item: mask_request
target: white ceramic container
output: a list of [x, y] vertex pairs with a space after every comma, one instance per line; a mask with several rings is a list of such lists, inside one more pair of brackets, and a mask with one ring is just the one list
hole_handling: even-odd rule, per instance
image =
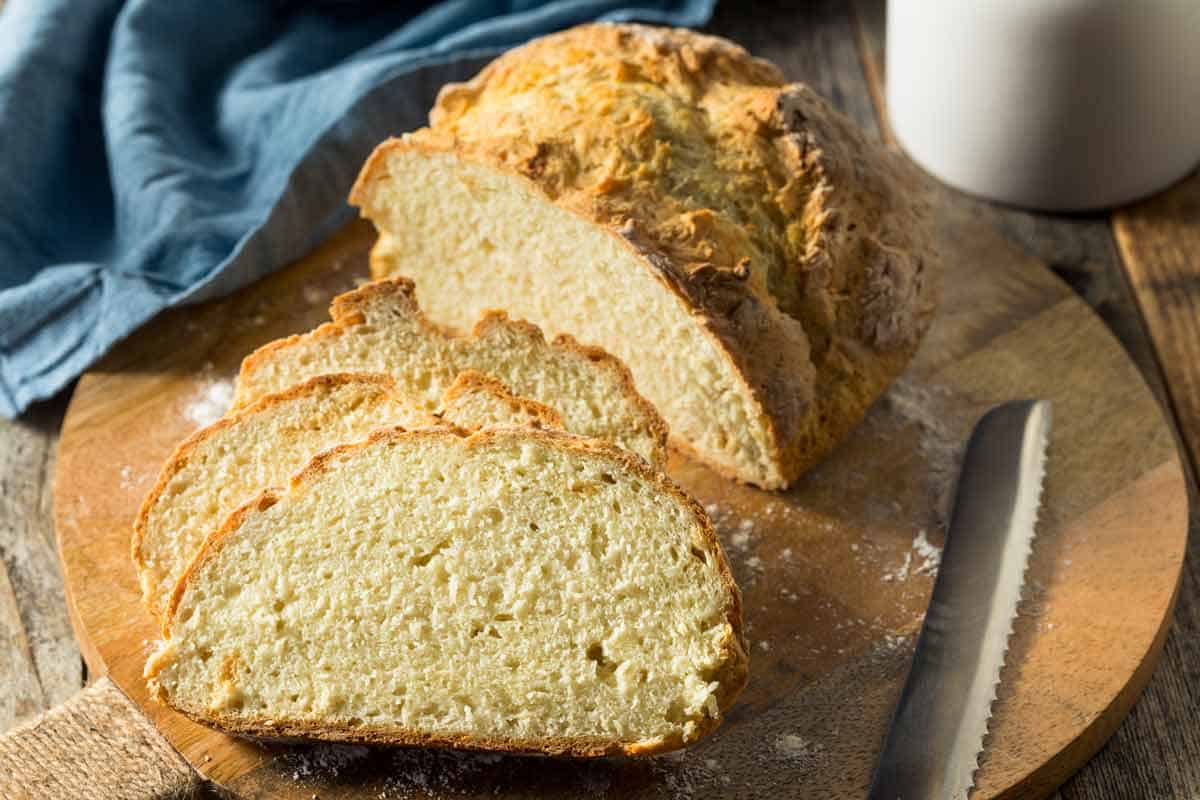
[[918, 163], [944, 182], [974, 194], [1020, 206], [1051, 210], [1083, 210], [1117, 205], [1157, 191], [1184, 176], [1200, 161], [1200, 0], [889, 0], [887, 19], [887, 102], [892, 129], [900, 143]]

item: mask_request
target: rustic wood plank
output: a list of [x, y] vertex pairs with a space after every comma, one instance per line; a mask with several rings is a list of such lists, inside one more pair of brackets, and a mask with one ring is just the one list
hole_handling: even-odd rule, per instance
[[66, 403], [66, 394], [57, 399], [38, 405], [17, 421], [0, 421], [0, 554], [7, 569], [28, 642], [28, 646], [47, 707], [59, 704], [80, 690], [82, 683], [82, 663], [67, 612], [61, 571], [55, 545], [50, 505], [53, 453]]
[[30, 654], [24, 626], [21, 619], [15, 595], [4, 566], [0, 563], [0, 734], [44, 710], [45, 701]]
[[1152, 198], [1117, 211], [1113, 218], [1115, 236], [1122, 253], [1131, 285], [1170, 387], [1170, 400], [1193, 466], [1200, 461], [1200, 320], [1200, 175], [1196, 175]]
[[[1200, 177], [1194, 176], [1153, 198], [1115, 212], [1112, 225], [1131, 286], [1169, 388], [1169, 400], [1181, 438], [1194, 470], [1200, 450], [1200, 273], [1200, 239]], [[1200, 733], [1195, 724], [1200, 707], [1200, 689], [1192, 678], [1200, 661], [1200, 546], [1200, 522], [1193, 516], [1189, 549], [1172, 635], [1168, 638], [1162, 664], [1141, 701], [1108, 748], [1061, 793], [1066, 800], [1100, 797], [1126, 798], [1193, 797], [1200, 795]], [[1198, 507], [1193, 480], [1192, 508]]]

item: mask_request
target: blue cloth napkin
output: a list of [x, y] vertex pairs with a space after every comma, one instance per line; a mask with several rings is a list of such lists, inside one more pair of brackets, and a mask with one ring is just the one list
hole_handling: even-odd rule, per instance
[[0, 413], [10, 417], [62, 388], [130, 332], [164, 308], [225, 295], [300, 257], [353, 213], [344, 200], [358, 169], [375, 144], [387, 136], [422, 125], [437, 85], [470, 76], [487, 56], [546, 32], [594, 19], [631, 20], [689, 26], [705, 23], [716, 0], [509, 0], [449, 0], [439, 3], [224, 0], [9, 0], [0, 8]]

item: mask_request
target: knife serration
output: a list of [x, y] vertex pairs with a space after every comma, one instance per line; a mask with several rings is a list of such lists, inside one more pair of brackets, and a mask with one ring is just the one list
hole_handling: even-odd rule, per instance
[[972, 787], [1022, 590], [1038, 514], [1051, 416], [1048, 401], [1013, 401], [992, 409], [977, 424], [965, 452], [946, 542], [928, 610], [915, 648], [913, 663], [899, 701], [868, 795], [871, 800], [965, 800]]

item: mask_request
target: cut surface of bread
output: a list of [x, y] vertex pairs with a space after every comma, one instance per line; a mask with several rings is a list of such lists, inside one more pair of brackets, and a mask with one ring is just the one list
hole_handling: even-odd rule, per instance
[[646, 459], [652, 466], [659, 467], [665, 462], [666, 426], [652, 405], [639, 394], [625, 365], [600, 349], [583, 346], [567, 335], [548, 343], [535, 325], [508, 319], [503, 312], [485, 312], [469, 334], [459, 334], [428, 322], [418, 306], [410, 280], [398, 279], [373, 282], [336, 298], [331, 307], [332, 321], [309, 333], [267, 344], [245, 359], [237, 382], [235, 405], [241, 405], [316, 374], [344, 371], [382, 372], [393, 377], [400, 393], [431, 412], [460, 373], [470, 370], [498, 379], [518, 396], [539, 402], [556, 411], [566, 431], [615, 443]]
[[446, 429], [376, 431], [366, 442], [337, 448], [315, 458], [285, 489], [268, 490], [239, 510], [212, 536], [177, 587], [166, 620], [164, 641], [146, 665], [153, 696], [197, 720], [234, 733], [592, 756], [649, 753], [683, 746], [713, 730], [745, 682], [747, 665], [738, 594], [711, 524], [698, 504], [645, 462], [611, 445], [555, 432], [494, 428], [467, 437]]
[[437, 426], [447, 422], [469, 431], [491, 425], [556, 427], [553, 412], [541, 405], [515, 397], [501, 382], [473, 374], [462, 374], [444, 398], [436, 417], [405, 401], [389, 376], [374, 374], [333, 374], [317, 376], [277, 394], [269, 395], [192, 435], [176, 449], [145, 499], [134, 526], [132, 553], [147, 609], [161, 618], [174, 586], [208, 534], [217, 529], [231, 512], [265, 488], [283, 483], [320, 451], [363, 438], [373, 429], [398, 425], [411, 429]]
[[581, 27], [540, 39], [502, 55], [468, 83], [445, 86], [425, 128], [382, 144], [364, 167], [350, 198], [381, 232], [371, 260], [373, 275], [411, 277], [431, 320], [460, 327], [486, 308], [498, 306], [553, 333], [566, 332], [603, 347], [627, 363], [639, 388], [662, 412], [677, 443], [725, 473], [772, 489], [786, 485], [842, 438], [910, 358], [931, 320], [936, 292], [935, 256], [920, 184], [908, 164], [866, 140], [853, 124], [801, 84], [788, 85], [776, 68], [726, 41], [681, 30], [600, 24]]

